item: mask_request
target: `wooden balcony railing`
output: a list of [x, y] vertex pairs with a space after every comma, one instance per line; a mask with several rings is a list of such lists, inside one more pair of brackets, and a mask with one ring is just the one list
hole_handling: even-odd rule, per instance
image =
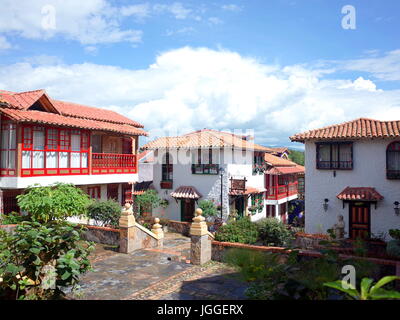
[[99, 153], [92, 153], [92, 165], [91, 163], [92, 170], [92, 174], [110, 174], [133, 173], [137, 173], [137, 166], [136, 155], [128, 154], [121, 154]]
[[298, 183], [296, 180], [296, 182], [288, 184], [289, 185], [277, 185], [268, 187], [267, 195], [267, 199], [270, 200], [276, 200], [291, 196], [297, 194], [298, 194]]

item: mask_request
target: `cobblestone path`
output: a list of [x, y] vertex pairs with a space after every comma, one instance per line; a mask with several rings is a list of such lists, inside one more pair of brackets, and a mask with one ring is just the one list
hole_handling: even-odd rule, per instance
[[211, 261], [203, 266], [193, 266], [189, 262], [190, 239], [177, 234], [167, 232], [163, 248], [138, 250], [130, 254], [122, 254], [115, 252], [115, 248], [108, 247], [104, 245], [97, 245], [92, 260], [93, 271], [82, 276], [78, 293], [68, 293], [69, 298], [85, 300], [179, 300], [208, 299], [216, 300], [227, 299], [245, 299], [244, 291], [247, 285], [239, 280], [235, 270], [221, 263]]

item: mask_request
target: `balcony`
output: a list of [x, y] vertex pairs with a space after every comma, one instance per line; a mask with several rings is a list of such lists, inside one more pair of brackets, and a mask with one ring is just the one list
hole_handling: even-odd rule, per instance
[[92, 165], [91, 163], [92, 170], [92, 174], [116, 174], [133, 173], [137, 173], [137, 168], [136, 155], [130, 154], [125, 154], [103, 153], [92, 153]]
[[192, 174], [204, 174], [217, 175], [219, 172], [219, 164], [192, 164], [191, 170], [192, 168]]
[[288, 185], [277, 185], [271, 186], [268, 188], [267, 195], [267, 200], [277, 200], [281, 199], [298, 194], [298, 182], [296, 181], [297, 182], [286, 184]]

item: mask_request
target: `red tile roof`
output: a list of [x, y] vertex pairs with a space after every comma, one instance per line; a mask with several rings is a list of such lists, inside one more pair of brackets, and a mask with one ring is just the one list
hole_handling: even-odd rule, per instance
[[153, 163], [155, 161], [154, 156], [154, 151], [152, 150], [146, 150], [138, 154], [138, 161], [142, 163]]
[[301, 174], [305, 172], [305, 167], [304, 167], [300, 165], [295, 165], [297, 166], [289, 167], [280, 167], [282, 166], [273, 167], [269, 169], [264, 173], [274, 175], [289, 174]]
[[[17, 93], [8, 91], [0, 90], [0, 112], [5, 114], [12, 119], [16, 121], [48, 124], [96, 130], [117, 132], [132, 135], [147, 135], [141, 124], [123, 116], [113, 111], [100, 108], [96, 108], [63, 101], [54, 100], [49, 97], [44, 90], [39, 90]], [[47, 112], [28, 109], [40, 99], [45, 99], [46, 103], [51, 105], [51, 111]]]
[[267, 163], [268, 164], [274, 166], [296, 166], [296, 163], [286, 159], [276, 156], [275, 156], [272, 154], [267, 153], [264, 155], [264, 159]]
[[180, 187], [175, 190], [175, 191], [171, 193], [171, 196], [178, 199], [198, 199], [203, 196], [197, 191], [195, 187], [191, 186], [180, 186]]
[[68, 117], [53, 113], [31, 110], [27, 111], [14, 109], [0, 108], [0, 112], [6, 115], [13, 120], [20, 122], [37, 123], [55, 125], [78, 128], [93, 130], [117, 132], [132, 135], [139, 135], [143, 136], [148, 134], [143, 129], [134, 127], [126, 124], [118, 124], [110, 122], [100, 121], [70, 117]]
[[148, 143], [141, 148], [144, 149], [155, 149], [178, 148], [216, 148], [225, 147], [258, 151], [266, 152], [270, 152], [272, 149], [242, 139], [242, 137], [231, 133], [209, 129], [205, 129], [186, 134], [181, 136], [171, 137], [162, 137]]
[[346, 187], [342, 192], [337, 195], [337, 198], [341, 200], [365, 201], [375, 201], [382, 200], [384, 197], [375, 190], [375, 188], [369, 187]]
[[294, 135], [290, 137], [291, 141], [303, 142], [306, 140], [329, 140], [352, 139], [367, 139], [378, 138], [382, 139], [389, 138], [396, 138], [400, 137], [400, 120], [386, 121], [382, 121], [364, 118], [360, 118], [355, 120], [343, 123], [312, 130]]

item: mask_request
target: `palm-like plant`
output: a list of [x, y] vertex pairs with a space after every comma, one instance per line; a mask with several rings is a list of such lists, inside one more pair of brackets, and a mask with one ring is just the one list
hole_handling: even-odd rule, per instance
[[[400, 280], [400, 277], [396, 276], [386, 276], [381, 279], [373, 285], [373, 279], [369, 278], [363, 278], [360, 287], [360, 292], [354, 287], [346, 282], [342, 280], [338, 280], [334, 282], [330, 282], [324, 283], [324, 286], [330, 287], [341, 291], [345, 293], [351, 297], [356, 300], [372, 300], [395, 299], [400, 299], [400, 292], [392, 290], [388, 290], [381, 288], [391, 282], [395, 280]], [[349, 287], [346, 290], [345, 285]]]

